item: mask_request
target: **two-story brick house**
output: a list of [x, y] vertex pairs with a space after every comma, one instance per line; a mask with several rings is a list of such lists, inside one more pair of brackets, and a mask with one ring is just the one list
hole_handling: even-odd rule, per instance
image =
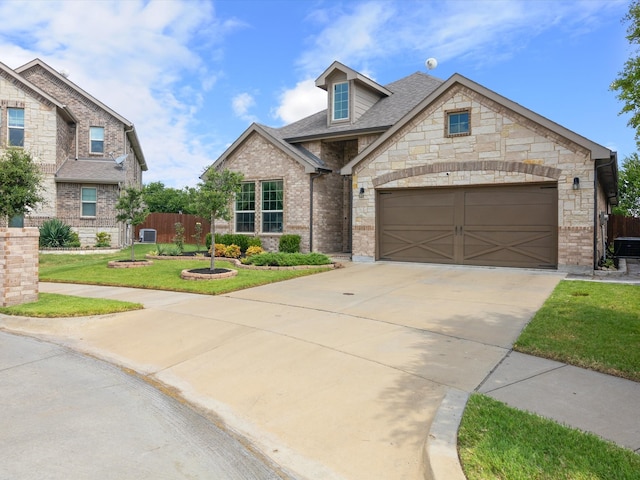
[[123, 245], [128, 237], [126, 226], [116, 222], [115, 205], [123, 188], [142, 185], [142, 172], [147, 170], [147, 165], [133, 124], [76, 85], [65, 76], [40, 60], [36, 59], [14, 70], [0, 63], [0, 151], [9, 147], [23, 148], [29, 152], [40, 167], [44, 175], [43, 183], [45, 202], [25, 219], [16, 219], [25, 226], [40, 226], [45, 219], [58, 218], [71, 226], [79, 234], [82, 245], [94, 245], [96, 232], [106, 232], [112, 235], [112, 245]]
[[593, 270], [604, 253], [603, 222], [617, 200], [617, 154], [456, 73], [445, 81], [418, 72], [384, 86], [336, 61], [316, 81], [316, 86], [327, 91], [327, 109], [278, 129], [253, 123], [211, 166], [243, 172], [246, 180], [236, 200], [233, 223], [218, 226], [218, 230], [259, 235], [268, 249], [275, 249], [281, 233], [301, 234], [304, 251], [350, 252], [354, 261], [382, 260], [543, 268], [556, 268], [562, 271], [581, 272]]

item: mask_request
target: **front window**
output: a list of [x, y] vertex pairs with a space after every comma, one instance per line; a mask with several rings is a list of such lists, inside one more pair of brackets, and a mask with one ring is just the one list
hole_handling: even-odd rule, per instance
[[235, 217], [235, 228], [237, 233], [244, 233], [249, 232], [253, 233], [255, 230], [255, 182], [249, 182], [241, 184], [241, 191], [236, 196]]
[[83, 187], [81, 190], [81, 216], [86, 217], [95, 217], [97, 209], [97, 189], [94, 187], [89, 188]]
[[8, 116], [8, 126], [9, 146], [24, 147], [24, 109], [18, 108], [7, 108]]
[[470, 134], [469, 110], [462, 111], [452, 112], [447, 113], [447, 136], [451, 136], [466, 135]]
[[90, 153], [104, 153], [104, 127], [90, 127]]
[[283, 229], [283, 181], [267, 181], [262, 183], [262, 231], [265, 233], [282, 233]]
[[345, 83], [339, 83], [334, 85], [333, 90], [333, 120], [341, 120], [348, 119], [349, 115], [349, 85], [346, 81]]

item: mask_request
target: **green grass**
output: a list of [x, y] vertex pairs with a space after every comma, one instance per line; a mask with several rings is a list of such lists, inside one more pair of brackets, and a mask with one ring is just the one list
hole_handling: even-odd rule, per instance
[[[107, 268], [108, 260], [130, 259], [130, 249], [125, 249], [117, 254], [76, 255], [70, 254], [62, 255], [44, 254], [40, 255], [40, 281], [120, 286], [187, 292], [215, 295], [312, 274], [327, 270], [326, 267], [298, 270], [254, 270], [238, 268], [238, 275], [227, 279], [198, 281], [183, 280], [179, 275], [183, 269], [206, 268], [209, 264], [209, 259], [197, 260], [153, 260], [153, 266], [137, 268]], [[155, 249], [155, 245], [135, 245], [135, 260], [145, 259], [145, 253]], [[228, 261], [215, 260], [216, 268], [234, 268]]]
[[522, 333], [514, 345], [514, 349], [520, 352], [551, 359], [640, 382], [640, 286], [608, 283], [573, 281], [562, 281]]
[[594, 435], [565, 427], [553, 421], [509, 407], [502, 403], [482, 395], [474, 394], [469, 399], [458, 433], [458, 446], [464, 472], [468, 480], [587, 480], [602, 479], [631, 480], [640, 478], [640, 456], [628, 450], [605, 441]]
[[70, 317], [107, 314], [142, 309], [142, 304], [113, 300], [88, 298], [48, 293], [39, 293], [37, 301], [9, 307], [0, 307], [0, 313], [10, 315], [45, 318]]

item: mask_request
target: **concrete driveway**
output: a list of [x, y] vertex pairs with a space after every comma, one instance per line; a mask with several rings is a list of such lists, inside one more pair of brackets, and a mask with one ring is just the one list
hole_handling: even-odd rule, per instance
[[60, 320], [26, 320], [0, 316], [2, 327], [38, 335], [125, 366], [178, 389], [186, 399], [219, 415], [230, 429], [246, 437], [255, 446], [298, 479], [424, 479], [424, 442], [435, 412], [448, 389], [473, 391], [508, 352], [513, 341], [564, 275], [555, 272], [507, 269], [387, 263], [371, 264], [352, 264], [334, 271], [215, 297], [119, 288], [53, 284], [41, 284], [41, 291], [141, 301], [147, 309], [110, 316]]

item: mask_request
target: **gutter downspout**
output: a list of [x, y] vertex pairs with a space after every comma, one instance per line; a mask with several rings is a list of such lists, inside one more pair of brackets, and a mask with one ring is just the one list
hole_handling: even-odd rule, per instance
[[[597, 251], [598, 247], [598, 242], [597, 238], [598, 230], [598, 220], [599, 222], [597, 197], [598, 193], [598, 169], [610, 166], [616, 161], [616, 157], [610, 156], [610, 162], [598, 166], [596, 163], [594, 170], [594, 215], [593, 213], [594, 221], [594, 241], [593, 239], [594, 251], [593, 255], [594, 261], [594, 270], [597, 269], [598, 264], [599, 260]], [[606, 255], [605, 251], [603, 251], [603, 255]]]
[[313, 216], [314, 180], [320, 176], [328, 174], [332, 172], [331, 170], [318, 168], [315, 173], [310, 175], [310, 213], [309, 217], [310, 221], [309, 228], [309, 251], [313, 253]]
[[[130, 126], [132, 127], [128, 130], [125, 129], [123, 135], [123, 149], [124, 153], [128, 155], [129, 153], [128, 149], [127, 148], [127, 134], [131, 132], [135, 129], [133, 125]], [[126, 168], [124, 169], [125, 173], [124, 185], [126, 189], [127, 184], [126, 179], [127, 181], [126, 174], [127, 169]], [[134, 171], [134, 175], [135, 177], [135, 173]], [[125, 162], [126, 164], [126, 159]]]

